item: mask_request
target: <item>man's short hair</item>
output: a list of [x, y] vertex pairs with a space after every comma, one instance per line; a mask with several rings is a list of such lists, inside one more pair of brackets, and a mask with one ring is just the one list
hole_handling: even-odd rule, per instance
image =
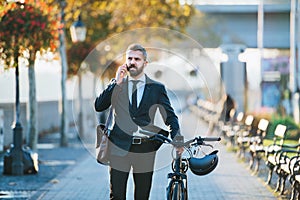
[[134, 51], [141, 51], [143, 54], [145, 60], [147, 60], [147, 51], [146, 50], [142, 45], [138, 44], [132, 44], [128, 46], [127, 51], [131, 50]]

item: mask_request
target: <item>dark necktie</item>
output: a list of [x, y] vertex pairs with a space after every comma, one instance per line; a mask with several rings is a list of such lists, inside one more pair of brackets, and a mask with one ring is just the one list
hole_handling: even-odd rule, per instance
[[137, 108], [137, 83], [140, 81], [132, 81], [133, 85], [132, 90], [132, 100], [131, 98], [132, 102], [132, 106], [133, 110], [136, 110]]

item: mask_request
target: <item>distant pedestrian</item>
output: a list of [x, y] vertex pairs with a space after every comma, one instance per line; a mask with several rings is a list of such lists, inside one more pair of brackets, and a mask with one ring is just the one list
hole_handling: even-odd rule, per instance
[[224, 103], [222, 114], [222, 119], [224, 119], [225, 123], [230, 121], [233, 116], [232, 115], [233, 111], [234, 113], [236, 109], [236, 104], [234, 100], [231, 96], [232, 95], [227, 94], [226, 97], [226, 99]]
[[132, 169], [135, 186], [134, 195], [135, 200], [149, 200], [156, 152], [162, 143], [151, 140], [146, 136], [139, 133], [139, 129], [148, 129], [168, 135], [168, 132], [155, 129], [151, 126], [153, 124], [156, 111], [159, 110], [163, 118], [166, 125], [170, 128], [171, 138], [174, 138], [179, 132], [179, 126], [178, 119], [172, 107], [164, 85], [148, 77], [144, 72], [144, 70], [148, 63], [147, 58], [147, 53], [144, 47], [138, 44], [131, 44], [126, 51], [126, 62], [117, 69], [115, 80], [114, 78], [105, 90], [95, 99], [95, 110], [99, 112], [106, 110], [112, 105], [114, 116], [114, 123], [109, 138], [111, 142], [110, 149], [110, 199], [118, 200], [122, 200], [126, 199], [126, 191], [128, 178], [130, 170]]

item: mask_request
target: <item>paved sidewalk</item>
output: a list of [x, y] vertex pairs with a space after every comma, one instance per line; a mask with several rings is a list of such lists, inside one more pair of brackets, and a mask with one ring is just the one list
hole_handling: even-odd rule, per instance
[[[253, 200], [267, 200], [276, 199], [272, 193], [267, 189], [263, 182], [259, 180], [256, 176], [251, 176], [249, 171], [245, 169], [245, 166], [241, 163], [236, 162], [236, 158], [233, 154], [229, 153], [220, 145], [220, 162], [216, 170], [207, 176], [199, 177], [189, 173], [188, 174], [189, 199], [194, 200], [202, 199], [207, 200], [225, 199], [236, 200], [246, 199]], [[31, 199], [55, 200], [66, 199], [79, 199], [100, 200], [109, 199], [108, 168], [97, 164], [93, 156], [89, 156], [74, 168], [67, 172], [66, 171], [57, 177], [58, 183], [56, 184], [50, 184], [43, 187], [39, 193], [39, 197], [35, 196]], [[166, 176], [169, 171], [169, 166], [156, 172], [154, 178], [152, 191], [150, 199], [153, 200], [161, 200], [165, 199], [165, 188], [167, 184], [167, 180]], [[132, 197], [133, 189], [132, 180], [130, 178], [128, 190], [128, 200], [133, 199]]]
[[81, 141], [78, 140], [76, 133], [74, 129], [70, 129], [70, 131], [68, 135], [69, 143], [68, 147], [59, 147], [60, 134], [55, 132], [44, 135], [42, 138], [39, 138], [38, 150], [39, 168], [39, 172], [36, 174], [25, 174], [20, 176], [10, 175], [3, 175], [4, 161], [4, 152], [0, 152], [0, 199], [26, 200], [38, 191], [45, 185], [49, 183], [54, 184], [58, 181], [56, 178], [60, 173], [66, 169], [70, 169], [77, 165], [81, 161], [87, 157], [88, 153], [86, 149], [82, 145]]
[[[189, 199], [194, 200], [202, 199], [207, 200], [215, 199], [236, 200], [246, 199], [253, 200], [268, 200], [277, 199], [273, 194], [257, 176], [252, 176], [245, 163], [240, 163], [234, 154], [226, 151], [225, 147], [220, 143], [215, 143], [215, 148], [220, 150], [219, 154], [219, 164], [215, 170], [211, 174], [200, 177], [195, 175], [188, 171], [188, 191]], [[56, 177], [56, 183], [52, 182], [43, 186], [33, 195], [31, 199], [51, 200], [72, 199], [102, 200], [109, 199], [109, 190], [108, 167], [99, 165], [95, 160], [94, 156], [90, 153], [85, 156], [80, 163], [68, 168]], [[166, 165], [166, 161], [170, 157], [170, 153], [166, 154], [163, 153], [169, 151], [168, 147], [163, 147], [157, 157], [158, 168], [154, 175], [152, 191], [150, 196], [150, 200], [161, 200], [165, 199], [165, 190], [167, 183], [167, 173], [170, 172], [170, 166]], [[199, 133], [204, 133], [203, 124], [193, 117], [191, 113], [186, 113], [184, 117], [189, 117], [189, 120], [182, 121], [184, 127], [189, 127], [186, 131], [192, 128], [198, 128]], [[128, 185], [128, 199], [133, 200], [133, 187], [132, 178], [131, 176]]]

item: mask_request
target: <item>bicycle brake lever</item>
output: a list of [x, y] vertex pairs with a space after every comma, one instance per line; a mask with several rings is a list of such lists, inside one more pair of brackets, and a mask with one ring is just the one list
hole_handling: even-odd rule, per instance
[[201, 145], [207, 146], [213, 148], [214, 148], [213, 145], [204, 143]]
[[205, 143], [204, 140], [200, 139], [202, 140], [197, 140], [197, 142], [193, 145], [198, 146], [198, 145], [201, 146], [207, 146], [213, 148], [213, 145]]

